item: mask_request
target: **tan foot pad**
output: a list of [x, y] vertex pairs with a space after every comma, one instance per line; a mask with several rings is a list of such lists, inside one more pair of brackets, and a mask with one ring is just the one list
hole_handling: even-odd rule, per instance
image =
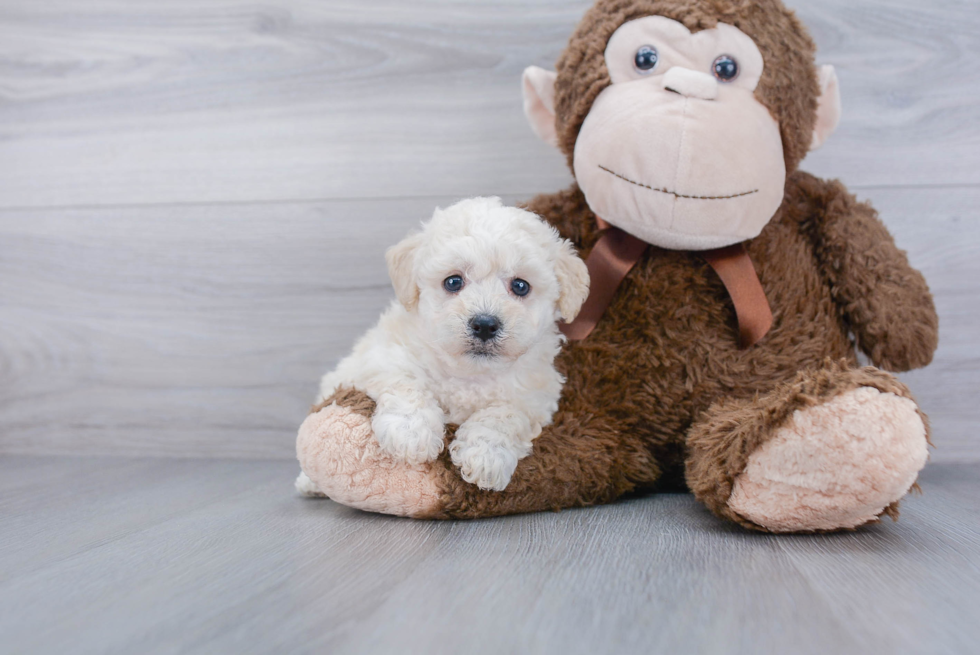
[[297, 452], [302, 470], [323, 493], [336, 502], [363, 510], [403, 516], [416, 516], [428, 514], [437, 508], [440, 494], [432, 464], [412, 466], [394, 460], [380, 449], [371, 429], [370, 419], [347, 408], [330, 405], [308, 416], [300, 427], [297, 439]]
[[889, 505], [907, 494], [928, 457], [925, 427], [913, 401], [869, 387], [861, 387], [838, 396], [823, 404], [795, 412], [790, 422], [750, 457], [746, 468], [736, 480], [728, 505], [738, 514], [772, 531], [783, 532], [853, 528], [875, 519]]

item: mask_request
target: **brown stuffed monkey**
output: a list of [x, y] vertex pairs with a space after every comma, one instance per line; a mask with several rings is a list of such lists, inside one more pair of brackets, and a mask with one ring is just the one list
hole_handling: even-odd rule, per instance
[[[599, 0], [585, 15], [553, 73], [532, 67], [524, 74], [525, 110], [536, 133], [566, 154], [577, 183], [566, 191], [537, 197], [527, 204], [579, 247], [593, 275], [593, 290], [579, 319], [564, 328], [569, 339], [557, 362], [567, 379], [559, 410], [503, 492], [484, 491], [463, 481], [446, 454], [432, 463], [409, 467], [382, 454], [369, 427], [374, 402], [356, 389], [345, 389], [320, 404], [301, 427], [297, 444], [301, 468], [326, 496], [361, 509], [422, 518], [467, 518], [607, 503], [629, 492], [688, 487], [712, 512], [752, 529], [793, 533], [853, 528], [896, 511], [927, 459], [928, 423], [905, 386], [885, 370], [902, 371], [929, 364], [937, 344], [938, 320], [925, 280], [909, 263], [869, 205], [856, 201], [840, 183], [823, 181], [796, 169], [808, 151], [824, 142], [839, 121], [840, 102], [833, 68], [814, 66], [814, 44], [795, 16], [776, 0]], [[867, 354], [875, 367], [858, 366], [857, 348]]]

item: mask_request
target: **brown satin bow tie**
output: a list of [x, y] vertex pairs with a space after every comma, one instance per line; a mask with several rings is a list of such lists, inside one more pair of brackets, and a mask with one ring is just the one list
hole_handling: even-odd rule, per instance
[[[602, 232], [599, 239], [586, 259], [586, 263], [590, 276], [590, 294], [574, 322], [559, 325], [562, 332], [570, 341], [583, 340], [590, 334], [607, 308], [622, 281], [646, 251], [648, 244], [600, 219], [596, 219]], [[718, 275], [733, 301], [739, 326], [739, 340], [741, 348], [748, 348], [761, 340], [771, 327], [773, 319], [770, 307], [754, 267], [743, 245], [737, 244], [728, 247], [699, 252]]]

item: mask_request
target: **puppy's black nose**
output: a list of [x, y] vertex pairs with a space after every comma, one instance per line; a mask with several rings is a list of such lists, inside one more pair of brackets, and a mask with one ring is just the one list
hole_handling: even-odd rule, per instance
[[485, 342], [495, 338], [501, 326], [499, 321], [496, 317], [489, 315], [477, 315], [470, 320], [469, 324], [474, 336]]

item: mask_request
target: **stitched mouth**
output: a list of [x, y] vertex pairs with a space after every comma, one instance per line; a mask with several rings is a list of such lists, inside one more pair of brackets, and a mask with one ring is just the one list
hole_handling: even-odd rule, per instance
[[681, 194], [674, 191], [662, 188], [656, 188], [630, 179], [616, 172], [601, 165], [597, 165], [600, 169], [622, 180], [634, 185], [653, 191], [673, 196], [677, 198], [689, 199], [712, 200], [720, 200], [738, 198], [754, 194], [760, 191], [757, 189], [736, 194], [721, 196], [705, 196]]

